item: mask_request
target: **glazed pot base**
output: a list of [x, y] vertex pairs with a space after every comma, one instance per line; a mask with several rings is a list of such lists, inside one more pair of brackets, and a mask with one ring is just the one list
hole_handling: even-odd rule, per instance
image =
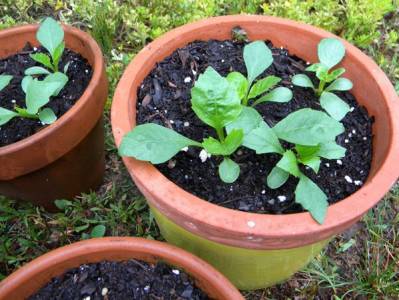
[[[60, 72], [63, 72], [64, 66], [69, 62], [67, 74], [69, 80], [58, 96], [52, 97], [50, 102], [45, 107], [50, 107], [59, 118], [71, 108], [82, 95], [87, 87], [92, 76], [92, 69], [87, 60], [77, 53], [69, 49], [65, 49], [60, 62], [59, 67]], [[30, 54], [44, 52], [43, 48], [33, 48], [28, 44], [19, 53], [0, 60], [0, 74], [12, 75], [13, 78], [9, 85], [0, 92], [0, 107], [13, 110], [15, 105], [25, 108], [25, 94], [21, 87], [21, 82], [24, 76], [24, 71], [28, 68], [34, 66], [42, 66], [30, 57]], [[0, 127], [0, 147], [14, 143], [32, 135], [44, 127], [39, 120], [35, 120], [17, 117]], [[42, 79], [43, 75], [38, 78]]]
[[100, 299], [119, 300], [126, 299], [134, 299], [138, 300], [153, 299], [189, 299], [196, 300], [209, 299], [206, 294], [196, 287], [193, 280], [185, 273], [177, 268], [173, 268], [163, 263], [149, 264], [145, 262], [133, 260], [118, 262], [105, 261], [91, 264], [86, 264], [74, 269], [72, 269], [53, 279], [36, 293], [28, 299], [33, 300], [56, 299], [84, 299], [89, 296], [91, 300]]
[[[152, 122], [171, 128], [188, 137], [198, 141], [210, 135], [215, 136], [214, 132], [197, 118], [191, 108], [190, 91], [199, 75], [205, 71], [206, 67], [211, 66], [224, 76], [233, 71], [238, 71], [246, 75], [246, 71], [242, 56], [244, 44], [239, 42], [211, 40], [207, 42], [194, 42], [176, 51], [158, 64], [145, 79], [138, 90], [137, 120], [139, 124]], [[219, 157], [212, 157], [202, 164], [199, 156], [200, 148], [190, 147], [187, 152], [180, 152], [167, 163], [156, 166], [166, 177], [187, 191], [210, 202], [226, 207], [244, 211], [276, 214], [301, 212], [302, 208], [294, 202], [294, 191], [298, 180], [292, 177], [280, 189], [272, 190], [265, 185], [265, 179], [281, 156], [273, 154], [256, 155], [254, 151], [242, 148], [231, 157], [241, 166], [240, 178], [233, 184], [226, 184], [221, 181], [218, 174]], [[303, 172], [320, 186], [327, 195], [331, 204], [343, 199], [357, 191], [366, 180], [370, 170], [372, 151], [372, 120], [364, 107], [359, 106], [353, 95], [347, 92], [336, 93], [351, 106], [352, 110], [343, 120], [346, 131], [337, 138], [337, 143], [347, 149], [347, 155], [341, 160], [322, 160], [319, 173], [315, 174], [312, 170], [303, 168]], [[306, 107], [321, 110], [317, 97], [311, 89], [291, 86], [291, 75], [305, 72], [306, 62], [295, 56], [289, 55], [288, 51], [282, 48], [274, 48], [268, 43], [273, 53], [274, 62], [259, 79], [271, 74], [282, 78], [281, 85], [293, 90], [294, 97], [289, 103], [271, 103], [261, 104], [255, 107], [263, 116], [267, 123], [272, 126], [293, 111]], [[316, 85], [317, 81], [313, 73], [306, 72]]]

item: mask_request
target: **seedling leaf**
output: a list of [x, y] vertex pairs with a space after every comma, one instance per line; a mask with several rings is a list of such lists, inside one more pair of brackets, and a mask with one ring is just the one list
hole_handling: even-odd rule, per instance
[[42, 110], [41, 110], [38, 115], [40, 120], [43, 124], [50, 124], [54, 123], [57, 119], [57, 116], [56, 116], [51, 108], [46, 108]]
[[256, 41], [249, 44], [244, 47], [243, 55], [247, 71], [248, 77], [249, 85], [271, 65], [273, 61], [272, 53], [263, 41]]
[[311, 80], [307, 75], [303, 74], [297, 74], [292, 77], [292, 83], [297, 86], [303, 87], [314, 88], [314, 86]]
[[338, 78], [329, 85], [325, 90], [326, 92], [333, 91], [346, 91], [352, 89], [353, 85], [353, 84], [349, 79], [345, 78]]
[[281, 78], [274, 76], [267, 76], [267, 77], [260, 80], [255, 83], [251, 88], [247, 99], [251, 99], [255, 98], [264, 93], [273, 87], [281, 81]]
[[320, 145], [320, 148], [317, 153], [318, 156], [328, 159], [339, 159], [345, 156], [346, 150], [345, 148], [337, 144], [333, 141], [325, 143], [324, 143]]
[[298, 165], [297, 159], [294, 152], [292, 150], [288, 150], [284, 152], [282, 157], [276, 166], [281, 169], [296, 177], [299, 177], [300, 173], [300, 171]]
[[231, 123], [226, 126], [227, 132], [229, 133], [234, 129], [242, 129], [244, 132], [244, 136], [245, 136], [250, 133], [253, 129], [257, 128], [263, 120], [262, 116], [253, 108], [244, 106], [241, 113], [237, 119]]
[[254, 102], [252, 106], [258, 105], [258, 104], [270, 101], [271, 102], [276, 102], [283, 103], [288, 102], [292, 99], [293, 95], [291, 90], [285, 87], [278, 87], [273, 90]]
[[342, 124], [327, 115], [324, 112], [313, 110], [309, 108], [305, 108], [296, 111], [290, 114], [274, 126], [273, 129], [279, 138], [291, 143], [310, 146], [315, 146], [321, 143], [329, 142], [334, 140], [336, 136], [344, 132], [344, 128]]
[[227, 156], [235, 152], [242, 143], [244, 134], [242, 129], [233, 129], [227, 136], [225, 140], [221, 142], [211, 137], [204, 139], [202, 145], [208, 153], [215, 155], [220, 155]]
[[278, 153], [282, 154], [284, 151], [274, 131], [263, 121], [262, 121], [259, 126], [244, 136], [243, 145], [244, 146], [250, 149], [255, 150], [257, 154], [272, 153]]
[[122, 156], [126, 156], [133, 157], [140, 160], [149, 161], [154, 164], [159, 164], [167, 161], [176, 154], [183, 148], [187, 146], [197, 146], [201, 147], [201, 144], [185, 137], [172, 130], [156, 124], [150, 123], [148, 124], [138, 125], [131, 131], [125, 135], [119, 148], [119, 154]]
[[315, 156], [311, 157], [307, 157], [303, 159], [300, 160], [301, 163], [311, 168], [316, 173], [318, 173], [320, 166], [321, 161], [319, 157]]
[[1, 91], [9, 84], [13, 77], [14, 76], [8, 75], [0, 75], [0, 91]]
[[18, 115], [17, 113], [4, 108], [0, 107], [0, 126], [5, 124], [10, 121], [10, 120]]
[[321, 95], [320, 100], [320, 104], [327, 113], [336, 120], [338, 121], [342, 120], [345, 116], [350, 110], [350, 106], [340, 98], [334, 94], [329, 92], [323, 92]]
[[64, 37], [64, 33], [62, 28], [57, 21], [49, 17], [48, 16], [41, 24], [37, 32], [36, 37], [43, 47], [46, 48], [53, 58], [56, 49], [63, 41]]
[[45, 105], [49, 102], [50, 98], [59, 87], [61, 83], [57, 82], [52, 82], [48, 83], [35, 79], [30, 82], [28, 86], [27, 85], [26, 100], [27, 112], [30, 114], [37, 114], [39, 109]]
[[36, 54], [31, 54], [30, 57], [37, 62], [41, 63], [42, 64], [48, 68], [52, 70], [53, 70], [53, 66], [51, 62], [51, 60], [49, 56], [43, 53], [34, 53]]
[[35, 66], [36, 67], [31, 67], [25, 70], [25, 75], [46, 75], [51, 73], [43, 67], [39, 67]]
[[218, 171], [220, 178], [226, 183], [232, 183], [236, 181], [238, 177], [240, 172], [240, 168], [239, 165], [229, 158], [225, 157], [222, 162], [219, 166]]
[[327, 197], [323, 191], [311, 180], [307, 177], [301, 173], [300, 179], [295, 191], [295, 202], [301, 204], [303, 208], [309, 211], [314, 219], [321, 225], [324, 221], [328, 206]]
[[57, 96], [64, 87], [68, 81], [68, 77], [63, 73], [59, 72], [54, 72], [56, 73], [49, 74], [44, 80], [44, 82], [51, 83], [49, 82], [54, 82], [59, 84], [59, 87], [54, 91], [53, 96]]
[[240, 99], [243, 99], [246, 95], [248, 88], [248, 82], [246, 78], [241, 73], [237, 72], [230, 72], [226, 78], [236, 89]]
[[276, 189], [280, 187], [287, 181], [289, 177], [289, 173], [282, 169], [276, 166], [275, 166], [269, 174], [267, 178], [267, 183], [268, 187], [272, 189]]
[[22, 79], [21, 86], [25, 94], [27, 93], [27, 89], [29, 84], [33, 81], [33, 77], [31, 76], [26, 76]]
[[333, 38], [326, 38], [322, 40], [321, 41], [318, 46], [318, 53], [319, 61], [330, 69], [336, 65], [342, 60], [345, 55], [345, 48], [341, 41], [337, 39]]

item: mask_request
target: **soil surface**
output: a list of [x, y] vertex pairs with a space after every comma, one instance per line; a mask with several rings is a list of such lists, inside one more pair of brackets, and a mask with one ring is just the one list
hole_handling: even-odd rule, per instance
[[37, 293], [28, 299], [33, 300], [55, 299], [56, 300], [85, 299], [95, 300], [99, 299], [118, 300], [132, 299], [136, 300], [155, 299], [169, 300], [173, 299], [180, 300], [189, 299], [196, 300], [209, 299], [202, 291], [195, 286], [193, 281], [186, 273], [162, 263], [158, 263], [154, 265], [135, 260], [131, 260], [123, 262], [110, 262], [106, 261], [93, 264], [82, 265], [78, 268], [72, 269], [61, 276], [54, 278], [44, 287]]
[[[45, 107], [50, 107], [59, 118], [71, 108], [82, 95], [87, 87], [92, 76], [92, 69], [85, 58], [69, 49], [65, 49], [59, 65], [59, 70], [63, 71], [65, 64], [70, 63], [67, 73], [69, 80], [57, 97], [51, 97], [50, 101]], [[10, 110], [14, 110], [15, 105], [26, 109], [25, 100], [25, 94], [21, 87], [21, 82], [24, 76], [24, 71], [28, 68], [34, 66], [43, 66], [31, 59], [30, 54], [41, 52], [47, 52], [42, 48], [33, 48], [28, 44], [19, 53], [0, 60], [0, 74], [8, 75], [12, 75], [13, 78], [9, 85], [0, 92], [0, 106]], [[44, 125], [38, 120], [17, 117], [0, 127], [0, 147], [14, 143], [32, 135], [48, 125]], [[39, 76], [40, 80], [45, 76]]]
[[[196, 41], [178, 50], [158, 64], [146, 78], [138, 90], [137, 117], [138, 124], [153, 122], [170, 128], [192, 139], [199, 141], [208, 136], [216, 137], [215, 132], [198, 118], [191, 108], [190, 91], [199, 75], [204, 72], [207, 67], [211, 66], [224, 76], [233, 71], [238, 71], [246, 75], [246, 70], [242, 55], [245, 43], [233, 41], [211, 41]], [[281, 156], [274, 154], [255, 155], [254, 151], [241, 147], [231, 158], [240, 165], [241, 172], [237, 181], [232, 184], [223, 183], [218, 176], [218, 167], [221, 157], [212, 157], [202, 163], [199, 157], [200, 148], [190, 147], [187, 152], [181, 151], [167, 163], [156, 166], [165, 176], [187, 191], [210, 202], [226, 207], [245, 211], [276, 214], [302, 212], [302, 207], [294, 202], [294, 191], [298, 180], [292, 176], [281, 188], [274, 190], [267, 188], [264, 181]], [[359, 189], [366, 180], [370, 169], [372, 153], [372, 126], [373, 118], [369, 116], [365, 108], [359, 105], [353, 95], [349, 92], [335, 93], [349, 104], [352, 110], [342, 121], [347, 131], [337, 137], [337, 143], [347, 149], [346, 156], [340, 160], [323, 160], [318, 175], [309, 169], [302, 168], [303, 172], [310, 178], [326, 193], [330, 204], [345, 198]], [[304, 71], [308, 63], [297, 57], [290, 55], [286, 49], [274, 47], [268, 40], [267, 44], [272, 51], [274, 62], [258, 79], [268, 75], [274, 75], [282, 78], [280, 85], [293, 89], [293, 99], [287, 103], [265, 103], [255, 107], [271, 127], [292, 112], [306, 107], [322, 111], [319, 102], [312, 89], [291, 86], [291, 76], [300, 73], [306, 73], [317, 86], [318, 82], [314, 74]], [[293, 146], [286, 143], [285, 146]]]

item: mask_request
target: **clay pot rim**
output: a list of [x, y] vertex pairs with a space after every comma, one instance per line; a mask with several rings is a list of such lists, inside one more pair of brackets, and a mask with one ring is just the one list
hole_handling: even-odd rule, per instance
[[[104, 68], [104, 63], [101, 49], [100, 48], [92, 37], [87, 33], [77, 28], [64, 24], [62, 24], [65, 36], [70, 35], [81, 41], [83, 43], [90, 49], [94, 57], [94, 62], [91, 66], [93, 71], [92, 77], [87, 87], [82, 95], [71, 108], [53, 123], [42, 129], [38, 132], [26, 138], [14, 143], [1, 147], [0, 148], [0, 156], [5, 156], [15, 152], [17, 152], [33, 144], [38, 143], [52, 135], [60, 127], [64, 126], [73, 120], [74, 116], [89, 100], [93, 95], [97, 84], [101, 81], [102, 71]], [[0, 37], [17, 34], [21, 34], [37, 30], [40, 24], [29, 24], [27, 25], [22, 25], [6, 29], [0, 31]]]
[[164, 260], [169, 264], [183, 269], [195, 279], [209, 287], [209, 290], [215, 290], [227, 300], [240, 300], [244, 299], [237, 289], [218, 271], [208, 263], [186, 251], [166, 243], [142, 238], [130, 237], [106, 237], [102, 238], [95, 238], [78, 242], [55, 249], [39, 257], [28, 263], [10, 275], [0, 283], [0, 299], [10, 293], [36, 275], [44, 272], [48, 272], [50, 277], [54, 277], [52, 269], [55, 269], [59, 263], [68, 261], [68, 266], [63, 266], [63, 272], [56, 272], [60, 275], [69, 269], [77, 267], [84, 263], [76, 264], [78, 260], [84, 258], [87, 264], [93, 262], [92, 255], [102, 256], [101, 260], [94, 259], [95, 262], [107, 260], [114, 261], [128, 260], [125, 258], [121, 258], [119, 253], [123, 251], [128, 254], [133, 253], [151, 255], [157, 260]]
[[[135, 121], [130, 114], [129, 105], [135, 105], [136, 97], [136, 92], [130, 84], [144, 66], [149, 58], [157, 57], [157, 52], [165, 44], [178, 41], [179, 37], [205, 26], [218, 26], [221, 22], [232, 26], [254, 23], [271, 23], [316, 35], [321, 38], [332, 37], [340, 39], [344, 44], [348, 53], [355, 57], [360, 57], [359, 63], [369, 70], [369, 76], [372, 76], [385, 99], [389, 113], [388, 117], [393, 133], [388, 137], [391, 142], [385, 159], [374, 175], [368, 179], [361, 189], [339, 202], [329, 206], [324, 225], [319, 225], [308, 212], [282, 215], [270, 215], [244, 212], [222, 207], [208, 202], [187, 192], [169, 180], [151, 164], [126, 157], [123, 160], [130, 174], [143, 193], [149, 195], [158, 200], [154, 201], [147, 198], [150, 203], [167, 217], [173, 216], [173, 222], [191, 232], [210, 240], [234, 246], [258, 249], [270, 249], [293, 248], [317, 242], [330, 237], [340, 229], [352, 224], [379, 201], [395, 182], [399, 175], [399, 171], [395, 166], [399, 149], [399, 104], [396, 93], [389, 80], [376, 63], [354, 46], [337, 36], [324, 30], [302, 23], [275, 17], [242, 15], [235, 15], [211, 18], [185, 25], [172, 30], [155, 40], [140, 51], [130, 63], [120, 80], [114, 95], [111, 113], [111, 118], [113, 133], [117, 147], [121, 143], [122, 137], [135, 126]], [[222, 232], [221, 236], [214, 236], [198, 230], [196, 224], [200, 224], [209, 232]], [[265, 239], [276, 239], [280, 245], [266, 245], [261, 243]], [[243, 240], [233, 240], [230, 236], [240, 236]]]

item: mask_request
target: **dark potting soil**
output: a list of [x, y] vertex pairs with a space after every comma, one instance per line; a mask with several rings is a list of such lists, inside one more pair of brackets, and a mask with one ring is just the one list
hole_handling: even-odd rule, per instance
[[135, 260], [120, 262], [110, 262], [106, 261], [92, 264], [83, 265], [78, 268], [72, 269], [60, 276], [52, 279], [46, 286], [42, 288], [34, 295], [29, 298], [31, 300], [70, 300], [75, 299], [100, 300], [121, 300], [130, 299], [139, 300], [154, 299], [170, 300], [174, 299], [179, 300], [189, 299], [196, 300], [202, 300], [209, 299], [205, 293], [195, 286], [193, 281], [186, 273], [162, 263], [158, 263], [154, 265]]
[[[87, 87], [92, 76], [92, 69], [87, 60], [77, 53], [69, 49], [65, 49], [60, 62], [59, 68], [61, 72], [69, 61], [69, 67], [67, 73], [69, 80], [57, 97], [51, 97], [50, 101], [45, 107], [50, 107], [59, 118], [71, 108], [82, 95]], [[12, 75], [13, 78], [9, 85], [0, 92], [0, 106], [7, 109], [14, 110], [15, 105], [24, 108], [26, 107], [25, 100], [25, 94], [21, 87], [21, 82], [24, 76], [24, 71], [28, 68], [34, 66], [43, 66], [31, 59], [30, 54], [40, 52], [45, 52], [44, 48], [32, 48], [28, 43], [19, 53], [0, 60], [0, 74], [8, 75]], [[16, 117], [4, 125], [0, 126], [0, 147], [14, 143], [32, 135], [48, 125], [44, 125], [38, 120]], [[38, 78], [43, 79], [44, 75]]]
[[[146, 78], [138, 90], [137, 119], [139, 124], [151, 122], [171, 128], [192, 139], [199, 141], [208, 136], [216, 136], [213, 129], [204, 124], [194, 113], [191, 107], [190, 91], [199, 75], [204, 72], [207, 67], [211, 66], [224, 76], [233, 70], [247, 75], [243, 57], [244, 43], [232, 41], [211, 41], [196, 41], [178, 50], [158, 64]], [[218, 167], [221, 157], [212, 157], [202, 163], [199, 157], [200, 148], [190, 147], [187, 152], [181, 151], [167, 163], [156, 166], [165, 176], [187, 191], [210, 202], [226, 207], [245, 211], [276, 214], [302, 212], [302, 207], [294, 202], [294, 191], [298, 180], [292, 176], [281, 188], [274, 190], [267, 188], [264, 180], [281, 157], [275, 154], [256, 155], [254, 151], [242, 147], [231, 158], [240, 165], [241, 171], [238, 180], [232, 184], [223, 183], [218, 176]], [[359, 105], [351, 92], [340, 92], [336, 94], [349, 104], [352, 110], [342, 121], [347, 131], [337, 137], [337, 143], [347, 149], [346, 156], [340, 160], [323, 160], [318, 175], [309, 169], [301, 167], [303, 172], [315, 182], [326, 193], [330, 204], [341, 200], [358, 190], [366, 180], [370, 169], [372, 153], [372, 120], [365, 108]], [[308, 63], [297, 57], [289, 54], [286, 49], [273, 47], [271, 43], [267, 43], [273, 54], [274, 62], [259, 78], [269, 75], [274, 75], [282, 78], [280, 85], [293, 89], [293, 99], [287, 103], [270, 103], [261, 104], [255, 107], [271, 127], [292, 112], [306, 107], [322, 111], [319, 102], [312, 89], [291, 86], [291, 76], [300, 73], [305, 73], [318, 85], [317, 79], [313, 73], [303, 71]]]

